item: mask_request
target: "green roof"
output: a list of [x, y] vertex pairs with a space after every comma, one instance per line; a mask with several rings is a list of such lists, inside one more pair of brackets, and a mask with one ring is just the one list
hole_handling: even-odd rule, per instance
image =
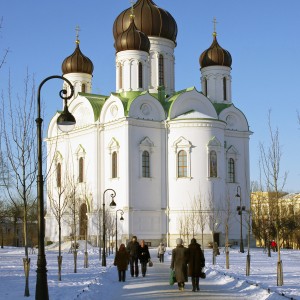
[[86, 98], [90, 103], [92, 107], [94, 114], [94, 121], [96, 121], [99, 119], [101, 110], [103, 106], [105, 101], [108, 97], [103, 95], [90, 94], [86, 93], [80, 93], [78, 94]]

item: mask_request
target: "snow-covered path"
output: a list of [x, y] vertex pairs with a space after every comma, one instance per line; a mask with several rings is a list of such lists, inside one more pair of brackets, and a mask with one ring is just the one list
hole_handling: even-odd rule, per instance
[[[282, 256], [284, 267], [284, 285], [280, 287], [276, 286], [276, 272], [277, 254], [272, 252], [272, 257], [268, 257], [260, 248], [251, 249], [251, 276], [245, 276], [245, 265], [246, 253], [239, 253], [237, 249], [230, 249], [230, 269], [225, 269], [225, 256], [223, 250], [217, 258], [217, 264], [212, 266], [212, 249], [205, 249], [207, 279], [200, 281], [200, 292], [191, 292], [191, 282], [187, 282], [185, 291], [179, 291], [176, 285], [170, 286], [168, 282], [171, 256], [171, 247], [165, 257], [165, 263], [161, 264], [156, 257], [156, 249], [150, 250], [154, 266], [148, 269], [146, 277], [131, 278], [127, 271], [127, 281], [123, 283], [118, 281], [117, 270], [113, 265], [114, 253], [107, 257], [107, 267], [102, 267], [97, 248], [88, 245], [89, 263], [89, 268], [83, 268], [84, 250], [84, 242], [80, 240], [80, 248], [78, 252], [78, 264], [77, 273], [74, 273], [74, 266], [73, 255], [69, 251], [70, 245], [66, 243], [63, 246], [63, 258], [62, 281], [57, 281], [57, 250], [55, 245], [48, 247], [46, 252], [49, 295], [50, 300], [111, 300], [130, 299], [134, 300], [153, 299], [199, 299], [211, 300], [216, 299], [229, 300], [233, 299], [260, 300], [300, 300], [299, 270], [300, 266], [300, 251], [292, 250], [282, 250]], [[24, 253], [24, 248], [4, 247], [0, 252], [0, 300], [15, 300], [24, 299], [24, 274], [22, 260]], [[36, 271], [37, 253], [32, 253], [31, 258], [31, 266], [29, 279], [30, 297], [25, 299], [31, 300], [35, 299]]]
[[[207, 278], [200, 281], [200, 292], [192, 292], [191, 281], [187, 283], [184, 291], [179, 291], [176, 284], [174, 286], [170, 286], [168, 281], [170, 268], [170, 259], [167, 255], [165, 263], [159, 263], [158, 258], [153, 258], [154, 266], [151, 268], [148, 267], [146, 277], [141, 276], [132, 278], [127, 270], [127, 274], [126, 282], [119, 282], [118, 279], [116, 267], [111, 266], [103, 275], [100, 280], [86, 289], [79, 295], [78, 299], [107, 299], [111, 300], [124, 299], [172, 299], [176, 298], [187, 299], [197, 299], [218, 300], [245, 299], [249, 300], [266, 299], [285, 299], [278, 295], [271, 295], [265, 290], [253, 285], [250, 285], [244, 281], [240, 281], [236, 279], [225, 276], [213, 270], [207, 269]], [[154, 253], [152, 249], [152, 257], [154, 257]]]

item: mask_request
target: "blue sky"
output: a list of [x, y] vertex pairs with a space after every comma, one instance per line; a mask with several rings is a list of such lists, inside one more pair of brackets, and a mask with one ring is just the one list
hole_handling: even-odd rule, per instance
[[[294, 0], [216, 0], [212, 1], [192, 0], [181, 1], [177, 0], [154, 0], [156, 4], [170, 12], [176, 20], [178, 27], [177, 46], [175, 50], [176, 90], [194, 86], [200, 91], [199, 55], [212, 43], [213, 21], [216, 16], [218, 39], [220, 45], [231, 53], [233, 61], [232, 68], [232, 93], [233, 103], [245, 113], [250, 126], [250, 130], [254, 132], [250, 140], [250, 154], [251, 180], [259, 180], [259, 142], [269, 145], [268, 112], [271, 108], [271, 119], [274, 129], [278, 126], [282, 150], [281, 171], [289, 173], [285, 190], [292, 192], [300, 191], [300, 161], [298, 157], [300, 142], [300, 135], [297, 114], [300, 109], [299, 95], [300, 67], [300, 0]], [[93, 93], [109, 94], [115, 91], [115, 53], [113, 45], [112, 25], [119, 13], [130, 5], [130, 0], [117, 0], [101, 1], [97, 0], [73, 1], [53, 0], [49, 1], [33, 0], [22, 1], [18, 0], [11, 0], [0, 3], [0, 14], [3, 18], [2, 30], [0, 34], [0, 52], [9, 47], [10, 51], [6, 64], [0, 72], [0, 89], [6, 91], [8, 72], [11, 71], [14, 93], [22, 93], [23, 83], [27, 67], [30, 74], [34, 74], [37, 85], [45, 78], [51, 75], [61, 75], [61, 62], [75, 50], [75, 26], [80, 25], [80, 45], [82, 52], [94, 62], [93, 85]], [[61, 109], [62, 105], [58, 96], [62, 82], [54, 80], [43, 87], [42, 94], [44, 105], [46, 124], [57, 109]]]

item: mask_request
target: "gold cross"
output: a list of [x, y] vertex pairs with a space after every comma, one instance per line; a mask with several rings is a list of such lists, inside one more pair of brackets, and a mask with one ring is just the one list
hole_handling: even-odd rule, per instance
[[131, 6], [131, 12], [130, 17], [134, 18], [134, 3], [135, 1], [134, 0], [130, 0]]
[[218, 22], [217, 23], [215, 16], [212, 22], [214, 23], [214, 32], [216, 32], [216, 25]]
[[76, 43], [80, 44], [79, 43], [79, 35], [80, 27], [77, 25], [75, 29], [76, 33]]

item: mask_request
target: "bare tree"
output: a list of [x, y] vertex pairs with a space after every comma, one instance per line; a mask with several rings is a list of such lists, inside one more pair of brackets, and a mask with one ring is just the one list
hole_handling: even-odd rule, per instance
[[225, 227], [225, 246], [226, 264], [226, 269], [229, 269], [229, 249], [230, 245], [229, 238], [230, 227], [231, 225], [232, 209], [229, 192], [227, 192], [227, 195], [225, 199], [224, 206], [223, 222]]
[[18, 199], [21, 201], [23, 210], [22, 216], [23, 220], [23, 231], [25, 251], [25, 258], [23, 259], [25, 276], [25, 291], [24, 295], [28, 297], [30, 295], [29, 290], [29, 282], [30, 259], [28, 255], [28, 247], [27, 226], [28, 212], [32, 203], [32, 197], [31, 192], [36, 179], [37, 160], [35, 151], [36, 147], [36, 135], [34, 123], [35, 101], [35, 85], [34, 78], [30, 78], [27, 72], [24, 82], [24, 90], [21, 96], [17, 95], [15, 99], [12, 92], [11, 80], [9, 75], [8, 92], [6, 98], [2, 92], [1, 105], [2, 111], [0, 115], [0, 123], [2, 123], [2, 153], [5, 153], [5, 165], [9, 167], [10, 174], [9, 181], [4, 178], [4, 183], [8, 197], [17, 208], [18, 204]]
[[270, 145], [266, 148], [261, 142], [260, 146], [260, 150], [262, 163], [262, 167], [268, 191], [272, 192], [274, 198], [270, 199], [272, 202], [272, 208], [274, 208], [273, 218], [275, 226], [276, 231], [277, 243], [278, 259], [277, 264], [277, 285], [282, 287], [283, 283], [283, 276], [282, 263], [280, 253], [282, 238], [281, 226], [280, 221], [280, 216], [279, 199], [284, 188], [287, 177], [287, 172], [281, 173], [281, 160], [282, 154], [279, 137], [279, 132], [278, 128], [274, 131], [271, 125], [271, 113], [269, 110], [268, 121], [269, 130], [270, 138]]
[[194, 198], [193, 207], [196, 212], [195, 216], [195, 220], [199, 228], [201, 233], [201, 238], [202, 250], [204, 253], [204, 232], [206, 225], [208, 221], [208, 212], [207, 214], [208, 208], [204, 206], [203, 201], [203, 199], [201, 194], [200, 191], [196, 198]]
[[[7, 49], [4, 49], [4, 51], [0, 59], [0, 69], [2, 68], [6, 61], [7, 56], [9, 52], [9, 51], [8, 47]], [[1, 17], [0, 22], [0, 33], [2, 29], [3, 20], [3, 17]]]
[[67, 173], [68, 178], [66, 184], [67, 187], [66, 194], [68, 205], [69, 217], [66, 218], [67, 222], [69, 222], [69, 223], [71, 227], [71, 234], [73, 241], [73, 243], [71, 240], [71, 247], [73, 247], [74, 263], [74, 273], [77, 273], [77, 242], [78, 230], [79, 222], [80, 204], [80, 200], [78, 190], [77, 191], [78, 186], [74, 176], [69, 173]]
[[212, 193], [208, 193], [208, 198], [209, 212], [208, 216], [209, 224], [212, 234], [212, 249], [213, 247], [212, 256], [212, 261], [214, 265], [216, 262], [216, 257], [219, 253], [219, 251], [217, 243], [215, 240], [215, 234], [219, 227], [222, 221], [222, 212], [220, 208], [216, 207], [215, 203], [214, 194]]
[[[51, 210], [55, 218], [58, 225], [58, 237], [59, 243], [58, 266], [58, 280], [61, 281], [62, 256], [61, 253], [62, 231], [62, 226], [63, 216], [65, 215], [68, 204], [68, 200], [69, 198], [64, 195], [67, 189], [66, 180], [62, 180], [60, 177], [60, 172], [56, 169], [49, 177], [48, 181], [48, 185], [47, 192]], [[54, 187], [54, 182], [56, 182], [56, 187]], [[55, 177], [55, 180], [54, 180], [50, 177]], [[60, 164], [59, 166], [55, 166], [60, 169]]]

